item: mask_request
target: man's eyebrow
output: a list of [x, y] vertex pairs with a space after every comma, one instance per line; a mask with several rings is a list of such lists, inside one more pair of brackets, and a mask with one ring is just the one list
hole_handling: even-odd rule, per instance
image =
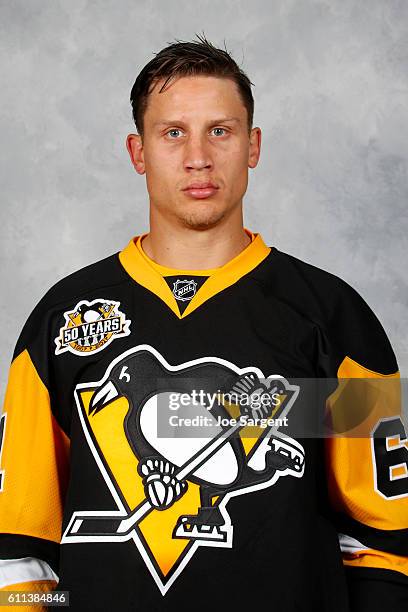
[[[152, 127], [163, 127], [173, 125], [185, 125], [185, 122], [179, 119], [175, 119], [173, 120], [165, 120], [154, 123]], [[213, 125], [217, 124], [230, 122], [241, 123], [240, 118], [236, 117], [224, 117], [209, 121], [207, 125]]]

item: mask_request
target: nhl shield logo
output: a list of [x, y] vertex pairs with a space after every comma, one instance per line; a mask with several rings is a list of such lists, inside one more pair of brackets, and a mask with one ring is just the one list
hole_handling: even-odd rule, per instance
[[176, 299], [180, 301], [190, 301], [194, 296], [196, 294], [197, 284], [193, 279], [187, 280], [183, 280], [179, 279], [173, 283], [173, 293]]
[[120, 302], [98, 298], [91, 301], [81, 300], [73, 310], [64, 313], [65, 325], [60, 328], [59, 334], [55, 339], [56, 347], [55, 352], [56, 356], [67, 351], [76, 355], [85, 356], [101, 351], [116, 338], [127, 336], [130, 334], [129, 326], [131, 321], [127, 319], [123, 313], [119, 311]]

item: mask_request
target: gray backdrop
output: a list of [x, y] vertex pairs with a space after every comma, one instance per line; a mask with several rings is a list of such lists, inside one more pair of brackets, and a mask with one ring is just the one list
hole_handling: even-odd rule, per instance
[[338, 0], [198, 1], [2, 0], [0, 12], [2, 57], [1, 154], [2, 201], [0, 209], [1, 257], [1, 398], [3, 394], [13, 347], [23, 324], [36, 302], [52, 284], [72, 271], [121, 249], [133, 235], [147, 230], [148, 199], [144, 178], [134, 173], [125, 148], [126, 133], [134, 131], [128, 96], [136, 75], [153, 54], [176, 38], [186, 40], [203, 31], [214, 44], [226, 46], [255, 84], [255, 124], [264, 129], [261, 162], [250, 174], [250, 184], [245, 200], [245, 225], [261, 233], [267, 243], [338, 275], [355, 287], [371, 306], [388, 333], [403, 374], [408, 374], [407, 241], [408, 2], [393, 0]]

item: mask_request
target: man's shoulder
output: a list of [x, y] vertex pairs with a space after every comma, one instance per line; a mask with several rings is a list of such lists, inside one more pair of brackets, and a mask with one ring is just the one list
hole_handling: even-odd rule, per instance
[[271, 251], [271, 256], [268, 263], [266, 274], [275, 285], [278, 293], [281, 297], [290, 301], [300, 309], [303, 307], [320, 314], [323, 320], [330, 320], [338, 308], [351, 308], [367, 312], [368, 304], [356, 288], [342, 277], [324, 268], [313, 264], [280, 249], [274, 247]]
[[308, 319], [313, 319], [324, 331], [341, 356], [348, 355], [356, 361], [377, 372], [390, 373], [398, 369], [394, 353], [384, 328], [373, 308], [358, 290], [340, 276], [279, 250], [276, 254], [275, 264], [279, 272], [280, 297]]
[[56, 321], [60, 321], [64, 312], [74, 311], [77, 305], [83, 300], [92, 300], [103, 297], [109, 289], [127, 282], [128, 276], [119, 262], [118, 251], [104, 258], [80, 268], [59, 280], [53, 285], [48, 290], [33, 307], [22, 329], [14, 351], [14, 358], [24, 348], [44, 334], [44, 330], [51, 330], [56, 326]]
[[52, 308], [57, 306], [63, 303], [67, 300], [71, 301], [93, 293], [99, 289], [107, 288], [116, 285], [121, 284], [127, 280], [127, 276], [119, 261], [118, 251], [106, 257], [96, 261], [76, 270], [55, 282], [42, 297], [37, 306], [43, 309]]

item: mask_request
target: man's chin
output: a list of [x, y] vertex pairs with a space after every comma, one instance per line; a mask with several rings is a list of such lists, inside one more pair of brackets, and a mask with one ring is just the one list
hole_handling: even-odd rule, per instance
[[183, 225], [187, 228], [197, 230], [206, 230], [211, 228], [217, 225], [223, 219], [225, 215], [225, 211], [218, 211], [211, 214], [190, 214], [179, 216], [179, 218]]

